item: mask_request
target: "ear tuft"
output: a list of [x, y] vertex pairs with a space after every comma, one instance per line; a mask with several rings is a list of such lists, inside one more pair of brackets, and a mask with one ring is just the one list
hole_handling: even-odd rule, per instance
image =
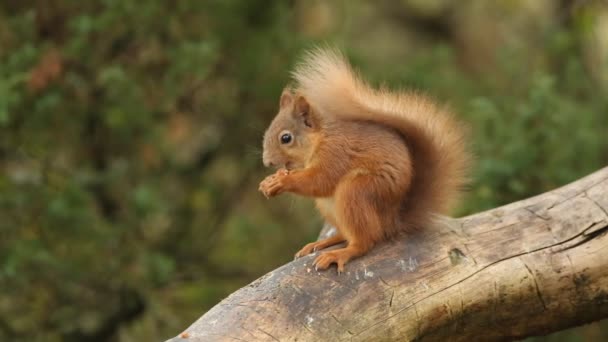
[[283, 107], [290, 106], [293, 102], [293, 95], [290, 90], [291, 89], [285, 88], [282, 93], [280, 99], [280, 108], [285, 108]]

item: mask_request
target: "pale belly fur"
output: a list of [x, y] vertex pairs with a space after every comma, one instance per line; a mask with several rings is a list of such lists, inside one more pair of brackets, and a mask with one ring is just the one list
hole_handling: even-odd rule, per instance
[[328, 197], [324, 198], [316, 198], [316, 205], [321, 214], [330, 225], [336, 226], [336, 221], [334, 213], [335, 213], [335, 201], [333, 197]]

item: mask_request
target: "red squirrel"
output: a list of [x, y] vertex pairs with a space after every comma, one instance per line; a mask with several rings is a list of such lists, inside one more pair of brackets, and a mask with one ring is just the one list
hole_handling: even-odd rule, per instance
[[434, 215], [450, 209], [465, 182], [471, 158], [466, 148], [464, 128], [447, 109], [416, 93], [373, 88], [356, 73], [342, 54], [336, 50], [318, 48], [308, 52], [292, 72], [293, 84], [283, 90], [279, 103], [280, 110], [264, 134], [263, 161], [265, 166], [279, 169], [260, 183], [259, 190], [268, 198], [287, 192], [315, 198], [317, 208], [328, 223], [337, 228], [337, 234], [328, 238], [307, 244], [296, 254], [296, 258], [345, 241], [346, 247], [319, 253], [314, 262], [316, 269], [325, 269], [335, 262], [339, 273], [344, 272], [344, 266], [350, 259], [363, 255], [379, 242], [395, 236], [400, 232], [422, 229], [431, 223]]

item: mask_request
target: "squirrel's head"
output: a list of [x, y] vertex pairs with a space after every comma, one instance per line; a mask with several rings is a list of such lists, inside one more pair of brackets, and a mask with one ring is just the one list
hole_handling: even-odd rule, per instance
[[283, 167], [287, 169], [295, 169], [304, 168], [308, 163], [313, 153], [316, 143], [319, 130], [319, 123], [318, 118], [306, 99], [301, 95], [292, 93], [290, 89], [285, 89], [281, 95], [279, 112], [271, 123], [264, 135], [263, 150], [263, 162], [266, 167]]

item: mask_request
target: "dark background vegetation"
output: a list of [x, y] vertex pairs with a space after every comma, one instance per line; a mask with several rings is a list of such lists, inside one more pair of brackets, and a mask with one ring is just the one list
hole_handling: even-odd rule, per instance
[[[604, 1], [421, 1], [296, 1], [258, 0], [102, 1], [4, 0], [0, 1], [0, 341], [154, 341], [172, 337], [232, 291], [291, 259], [294, 252], [317, 233], [321, 223], [309, 201], [287, 196], [267, 202], [257, 191], [257, 184], [268, 172], [261, 165], [261, 136], [276, 111], [278, 96], [289, 75], [288, 70], [303, 49], [324, 41], [341, 46], [361, 71], [376, 83], [424, 91], [452, 106], [472, 128], [474, 150], [478, 158], [470, 191], [457, 214], [469, 214], [547, 191], [608, 165], [608, 7]], [[608, 340], [608, 325], [596, 324], [547, 337], [548, 341]]]

